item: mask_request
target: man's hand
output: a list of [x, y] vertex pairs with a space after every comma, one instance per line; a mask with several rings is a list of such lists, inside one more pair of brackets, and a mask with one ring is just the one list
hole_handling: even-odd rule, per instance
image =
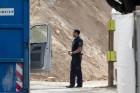
[[70, 51], [68, 51], [68, 55], [72, 56], [74, 54]]

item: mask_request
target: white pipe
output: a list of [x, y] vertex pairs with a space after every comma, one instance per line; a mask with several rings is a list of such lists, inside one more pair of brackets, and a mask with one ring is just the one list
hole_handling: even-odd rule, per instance
[[116, 23], [116, 31], [114, 33], [114, 46], [116, 52], [117, 50], [117, 73], [118, 71], [117, 79], [118, 89], [118, 93], [136, 93], [136, 85], [135, 68], [134, 51], [134, 49], [132, 47], [132, 39], [134, 31], [134, 16], [132, 13], [130, 14], [123, 15], [119, 14], [115, 15], [114, 13], [113, 18], [115, 19]]

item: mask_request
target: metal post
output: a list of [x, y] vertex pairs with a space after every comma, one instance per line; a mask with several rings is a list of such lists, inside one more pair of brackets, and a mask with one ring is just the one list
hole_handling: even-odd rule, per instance
[[[110, 61], [108, 63], [108, 86], [113, 86], [114, 84], [114, 62]], [[109, 51], [113, 51], [114, 49], [114, 44], [113, 46], [114, 42], [114, 31], [109, 31]]]
[[137, 75], [138, 73], [137, 78], [138, 82], [137, 80], [138, 86], [137, 93], [140, 93], [140, 12], [136, 12], [136, 16], [135, 14], [136, 18], [136, 24], [137, 38], [137, 54], [136, 52], [137, 56], [137, 63], [138, 61], [137, 66], [138, 64], [137, 69]]

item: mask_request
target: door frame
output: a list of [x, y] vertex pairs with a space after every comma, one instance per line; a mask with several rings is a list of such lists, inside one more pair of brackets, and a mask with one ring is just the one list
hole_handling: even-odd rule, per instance
[[[30, 31], [33, 27], [38, 26], [43, 26], [43, 25], [47, 26], [47, 32], [48, 30], [47, 37], [47, 44], [46, 45], [45, 52], [44, 57], [45, 55], [44, 60], [44, 65], [42, 69], [31, 69], [32, 74], [33, 73], [40, 72], [50, 72], [51, 68], [52, 56], [52, 43], [51, 30], [51, 25], [47, 23], [43, 23], [45, 24], [36, 24], [32, 26], [31, 25]], [[31, 40], [31, 35], [30, 38]], [[31, 42], [30, 43], [31, 45]], [[30, 62], [30, 64], [31, 64], [31, 63]]]

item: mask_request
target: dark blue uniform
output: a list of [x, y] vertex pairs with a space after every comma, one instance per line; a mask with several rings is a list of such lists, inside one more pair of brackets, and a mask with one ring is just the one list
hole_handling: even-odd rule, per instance
[[[80, 86], [82, 86], [82, 72], [81, 67], [82, 53], [80, 52], [81, 53], [73, 54], [72, 57], [71, 65], [70, 78], [70, 85], [75, 86], [75, 79], [77, 75], [77, 84]], [[78, 36], [79, 37], [75, 38], [72, 44], [72, 52], [78, 49], [78, 47], [83, 47], [83, 40]]]

